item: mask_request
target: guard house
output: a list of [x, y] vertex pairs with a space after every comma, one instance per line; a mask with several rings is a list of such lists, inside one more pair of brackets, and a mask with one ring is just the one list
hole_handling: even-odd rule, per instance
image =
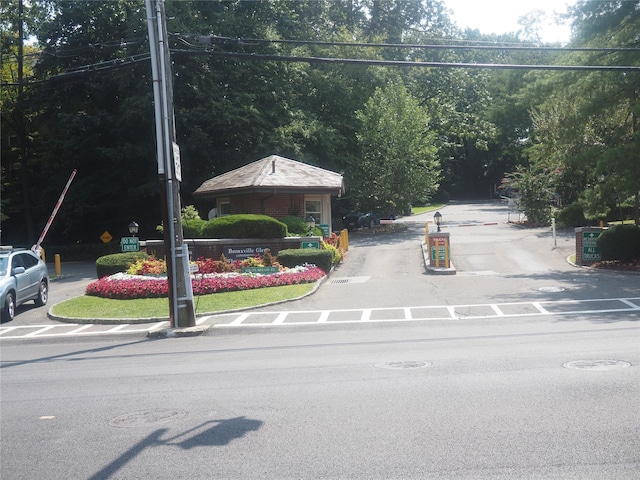
[[344, 191], [344, 182], [341, 174], [275, 155], [272, 155], [242, 167], [214, 177], [206, 181], [193, 193], [199, 204], [210, 206], [209, 218], [233, 214], [263, 214], [278, 218], [293, 215], [305, 218], [312, 215], [317, 224], [328, 224], [331, 231], [331, 196], [341, 196]]

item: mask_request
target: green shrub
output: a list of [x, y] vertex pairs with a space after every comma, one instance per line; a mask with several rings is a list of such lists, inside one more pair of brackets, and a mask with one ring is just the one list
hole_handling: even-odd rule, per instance
[[182, 226], [183, 228], [183, 234], [184, 238], [202, 238], [202, 231], [207, 221], [202, 219], [197, 219], [183, 220]]
[[305, 236], [308, 232], [308, 228], [306, 222], [303, 218], [296, 216], [288, 215], [279, 220], [287, 225], [288, 233], [293, 236]]
[[315, 249], [288, 249], [279, 251], [277, 258], [280, 265], [290, 268], [300, 265], [309, 264], [314, 264], [326, 272], [330, 271], [332, 265], [333, 255], [330, 250]]
[[134, 263], [138, 260], [142, 259], [143, 260], [149, 257], [146, 252], [127, 252], [123, 253], [120, 253], [102, 256], [96, 260], [96, 265], [97, 277], [99, 278], [121, 272], [125, 272], [130, 264]]
[[332, 264], [336, 264], [342, 261], [343, 257], [343, 252], [337, 247], [326, 242], [322, 242], [321, 247], [324, 250], [330, 251], [332, 255]]
[[287, 226], [283, 223], [270, 216], [250, 214], [240, 214], [221, 217], [207, 221], [202, 230], [202, 234], [204, 238], [257, 238], [261, 239], [284, 238], [287, 233]]
[[597, 241], [598, 246], [603, 260], [616, 260], [625, 262], [636, 259], [640, 259], [640, 227], [635, 225], [624, 224], [616, 225], [602, 232]]
[[556, 218], [559, 227], [576, 227], [585, 226], [589, 224], [584, 215], [582, 206], [579, 202], [575, 202], [564, 208], [557, 213]]

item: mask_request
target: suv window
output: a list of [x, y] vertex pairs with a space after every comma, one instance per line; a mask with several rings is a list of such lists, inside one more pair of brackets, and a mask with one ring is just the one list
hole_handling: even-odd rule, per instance
[[21, 266], [26, 268], [20, 256], [18, 255], [14, 255], [11, 259], [11, 271], [13, 271], [13, 269], [17, 267], [21, 267]]
[[17, 255], [20, 257], [25, 268], [26, 269], [32, 268], [38, 264], [38, 260], [32, 255], [28, 253], [21, 253]]

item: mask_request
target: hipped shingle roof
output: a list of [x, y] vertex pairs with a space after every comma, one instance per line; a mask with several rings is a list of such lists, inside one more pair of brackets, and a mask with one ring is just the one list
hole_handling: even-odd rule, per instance
[[249, 192], [272, 191], [283, 193], [288, 192], [342, 194], [344, 190], [343, 177], [337, 173], [300, 162], [275, 155], [270, 156], [205, 181], [193, 194], [199, 196], [216, 196]]

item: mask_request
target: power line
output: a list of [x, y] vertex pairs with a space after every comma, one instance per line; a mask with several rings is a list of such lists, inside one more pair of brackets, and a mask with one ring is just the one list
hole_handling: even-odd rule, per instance
[[626, 65], [541, 65], [478, 63], [446, 62], [429, 62], [357, 59], [278, 55], [245, 53], [237, 52], [228, 52], [193, 50], [172, 50], [173, 53], [189, 55], [205, 55], [230, 58], [237, 58], [254, 61], [276, 61], [308, 63], [349, 64], [355, 65], [376, 66], [418, 67], [437, 68], [461, 68], [484, 69], [553, 70], [602, 71], [640, 71], [640, 66]]
[[315, 40], [310, 41], [304, 40], [270, 39], [224, 37], [215, 35], [205, 36], [197, 36], [199, 44], [211, 44], [214, 40], [229, 43], [235, 43], [245, 46], [255, 44], [283, 44], [350, 47], [395, 48], [423, 49], [436, 50], [452, 50], [527, 51], [572, 52], [640, 52], [640, 47], [566, 47], [544, 46], [534, 46], [507, 44], [471, 45], [435, 44], [377, 43], [355, 42], [321, 41]]

